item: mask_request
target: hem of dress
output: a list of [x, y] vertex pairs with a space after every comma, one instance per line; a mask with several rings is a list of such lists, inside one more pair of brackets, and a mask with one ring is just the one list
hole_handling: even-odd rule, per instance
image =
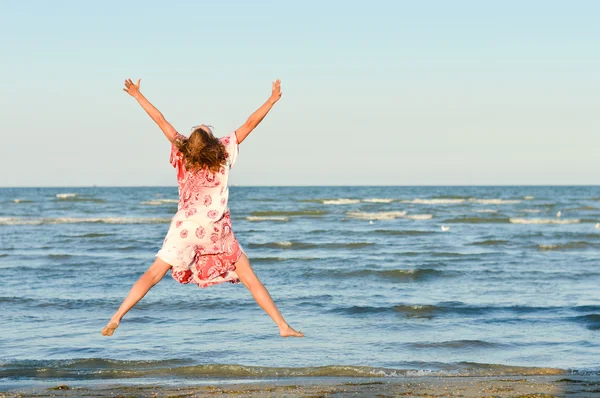
[[[220, 276], [224, 274], [219, 274], [209, 279], [197, 279], [202, 282], [198, 282], [191, 280], [186, 282], [182, 282], [174, 278], [178, 283], [183, 284], [188, 284], [192, 283], [197, 285], [200, 288], [205, 288], [214, 285], [224, 283], [240, 284], [241, 280], [235, 271], [236, 268], [235, 265], [239, 260], [241, 258], [242, 254], [246, 254], [243, 249], [241, 245], [237, 241], [238, 247], [238, 253], [236, 259], [231, 264], [235, 267], [231, 270], [227, 270], [225, 273], [225, 277]], [[171, 266], [171, 272], [184, 271], [189, 270], [188, 266], [179, 266], [173, 265], [158, 255], [161, 253], [157, 253], [156, 256]]]

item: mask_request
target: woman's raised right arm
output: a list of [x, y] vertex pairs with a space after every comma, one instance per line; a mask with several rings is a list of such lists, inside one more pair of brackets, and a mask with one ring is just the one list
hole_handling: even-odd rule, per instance
[[131, 79], [127, 79], [125, 82], [125, 87], [123, 90], [136, 99], [142, 107], [163, 132], [167, 139], [171, 142], [173, 142], [177, 133], [174, 127], [168, 122], [167, 122], [162, 113], [147, 100], [140, 92], [140, 87], [141, 79], [138, 79], [137, 83], [133, 83]]

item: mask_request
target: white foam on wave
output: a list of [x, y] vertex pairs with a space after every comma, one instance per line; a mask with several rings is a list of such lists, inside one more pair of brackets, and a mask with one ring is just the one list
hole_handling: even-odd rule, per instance
[[78, 194], [74, 193], [60, 193], [55, 196], [59, 199], [66, 199], [78, 196]]
[[416, 214], [414, 215], [407, 215], [406, 217], [407, 219], [418, 220], [426, 220], [431, 219], [433, 215], [431, 214]]
[[496, 213], [499, 211], [495, 209], [476, 209], [472, 211], [474, 212], [481, 213]]
[[285, 222], [289, 221], [289, 217], [271, 216], [250, 216], [245, 218], [249, 221], [257, 222], [262, 221], [278, 221]]
[[578, 219], [551, 219], [529, 218], [509, 218], [510, 222], [514, 224], [571, 224], [578, 223], [581, 221]]
[[419, 198], [411, 200], [407, 200], [401, 201], [405, 203], [420, 204], [433, 204], [431, 205], [440, 204], [457, 204], [464, 203], [466, 199], [452, 199], [448, 198], [444, 199], [422, 199]]
[[279, 242], [277, 242], [275, 243], [279, 246], [286, 247], [292, 246], [292, 242], [288, 241], [283, 241]]
[[125, 218], [117, 217], [95, 218], [78, 218], [70, 217], [48, 218], [27, 218], [5, 217], [0, 217], [0, 225], [31, 225], [54, 224], [66, 224], [89, 223], [125, 224], [144, 224], [167, 223], [172, 220], [169, 218]]
[[484, 199], [472, 198], [468, 200], [475, 203], [484, 204], [495, 204], [493, 205], [502, 204], [516, 204], [521, 203], [521, 200], [496, 199]]
[[151, 205], [158, 206], [168, 204], [177, 203], [180, 201], [176, 199], [155, 199], [157, 200], [152, 200], [141, 202], [141, 204], [146, 205]]
[[532, 200], [536, 198], [533, 196], [524, 196], [524, 199], [527, 200]]
[[389, 203], [393, 202], [394, 199], [382, 198], [371, 198], [367, 199], [363, 199], [363, 202], [372, 203]]
[[330, 205], [340, 205], [355, 204], [360, 203], [360, 200], [356, 199], [345, 199], [341, 198], [343, 199], [323, 200], [322, 202], [323, 204]]
[[403, 217], [406, 215], [406, 211], [392, 211], [388, 212], [348, 212], [347, 215], [351, 218], [366, 220], [391, 220], [397, 218]]
[[537, 209], [523, 209], [522, 212], [529, 213], [538, 213], [542, 211], [538, 209]]

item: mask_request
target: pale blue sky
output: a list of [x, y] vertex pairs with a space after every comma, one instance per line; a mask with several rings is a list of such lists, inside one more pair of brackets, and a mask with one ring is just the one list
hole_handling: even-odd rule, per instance
[[124, 78], [142, 78], [142, 91], [180, 132], [187, 134], [191, 126], [203, 123], [215, 125], [217, 136], [231, 132], [269, 97], [271, 80], [281, 78], [283, 98], [240, 148], [240, 157], [232, 175], [232, 183], [242, 185], [357, 185], [600, 184], [600, 113], [598, 109], [600, 85], [600, 1], [457, 1], [257, 1], [0, 1], [1, 106], [0, 111], [0, 186], [175, 185], [175, 175], [168, 162], [169, 144], [138, 104], [121, 90]]

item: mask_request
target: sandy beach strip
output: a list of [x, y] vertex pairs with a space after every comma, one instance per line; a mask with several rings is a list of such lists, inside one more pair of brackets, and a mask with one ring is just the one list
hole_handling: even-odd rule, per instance
[[226, 381], [209, 384], [167, 384], [163, 385], [151, 384], [105, 384], [57, 383], [51, 387], [32, 387], [0, 392], [0, 397], [166, 397], [174, 398], [195, 397], [314, 397], [485, 397], [516, 397], [523, 398], [546, 397], [600, 397], [600, 376], [556, 375], [558, 376], [522, 376], [468, 377], [407, 377], [360, 379], [353, 378], [287, 379], [230, 383]]

